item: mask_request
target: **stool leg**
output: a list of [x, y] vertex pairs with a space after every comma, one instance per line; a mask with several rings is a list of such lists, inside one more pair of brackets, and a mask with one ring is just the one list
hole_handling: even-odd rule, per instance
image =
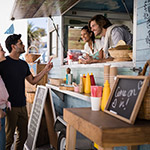
[[104, 148], [100, 146], [98, 146], [98, 150], [113, 150], [113, 148]]
[[138, 150], [138, 146], [128, 146], [128, 150]]
[[67, 124], [67, 128], [66, 141], [66, 150], [75, 150], [76, 140], [76, 130], [71, 126]]

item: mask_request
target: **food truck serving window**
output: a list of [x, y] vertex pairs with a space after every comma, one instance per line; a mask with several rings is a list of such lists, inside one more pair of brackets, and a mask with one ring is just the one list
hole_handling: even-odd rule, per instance
[[[133, 1], [127, 0], [114, 0], [116, 1], [105, 0], [105, 4], [102, 0], [97, 1], [93, 1], [81, 0], [80, 2], [73, 7], [63, 15], [63, 22], [64, 42], [64, 59], [63, 61], [65, 65], [69, 64], [74, 65], [78, 63], [80, 63], [80, 58], [83, 58], [84, 52], [84, 47], [85, 41], [82, 40], [81, 35], [81, 30], [83, 26], [88, 25], [89, 20], [94, 16], [99, 14], [104, 16], [109, 19], [112, 24], [117, 24], [124, 25], [129, 28], [130, 32], [133, 34]], [[109, 54], [114, 58], [111, 62], [127, 62], [133, 64], [133, 59], [134, 47], [129, 46], [126, 42], [120, 41], [116, 46], [112, 48], [112, 46], [109, 50]], [[100, 37], [96, 35], [96, 39], [100, 39]]]
[[[121, 24], [125, 25], [130, 29], [133, 34], [133, 46], [132, 48], [125, 45], [119, 49], [114, 49], [109, 52], [112, 57], [115, 58], [112, 62], [117, 62], [117, 65], [122, 63], [123, 64], [127, 64], [127, 66], [132, 66], [135, 64], [136, 44], [136, 36], [137, 14], [136, 10], [137, 0], [63, 0], [59, 1], [51, 0], [39, 0], [38, 2], [34, 1], [26, 0], [16, 0], [13, 9], [11, 18], [12, 20], [16, 19], [29, 18], [44, 17], [48, 17], [50, 21], [55, 26], [51, 28], [51, 25], [48, 25], [48, 29], [49, 31], [48, 35], [48, 39], [50, 39], [47, 44], [49, 50], [48, 55], [52, 55], [61, 60], [61, 64], [65, 65], [69, 62], [72, 65], [78, 64], [80, 56], [81, 58], [84, 51], [84, 46], [85, 42], [82, 41], [81, 36], [81, 28], [88, 24], [89, 20], [95, 15], [100, 14], [106, 17], [110, 20], [112, 24]], [[58, 18], [53, 22], [51, 18]], [[103, 63], [93, 63], [97, 65], [96, 66]], [[99, 39], [101, 37], [95, 37]], [[77, 65], [80, 66], [82, 65]]]

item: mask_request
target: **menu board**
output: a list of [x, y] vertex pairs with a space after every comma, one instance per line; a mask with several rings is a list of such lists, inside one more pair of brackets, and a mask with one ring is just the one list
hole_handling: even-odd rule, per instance
[[112, 115], [129, 123], [133, 124], [135, 120], [137, 115], [142, 101], [145, 93], [148, 86], [148, 77], [142, 76], [118, 76], [116, 80], [115, 84], [110, 95], [108, 102], [104, 111]]
[[27, 139], [25, 143], [25, 149], [28, 150], [34, 150], [35, 148], [35, 146], [36, 142], [39, 129], [41, 121], [42, 113], [43, 115], [43, 110], [47, 94], [48, 88], [44, 86], [39, 86], [38, 84], [37, 88], [33, 104], [30, 117], [29, 119], [28, 130], [28, 135]]

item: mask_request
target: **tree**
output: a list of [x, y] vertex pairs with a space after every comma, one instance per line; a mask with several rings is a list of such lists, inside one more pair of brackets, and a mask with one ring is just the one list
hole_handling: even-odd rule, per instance
[[28, 34], [28, 47], [33, 44], [32, 43], [34, 43], [34, 45], [36, 45], [38, 47], [40, 40], [41, 37], [46, 35], [46, 32], [44, 28], [34, 27], [34, 25], [31, 21], [29, 24], [28, 22], [28, 32], [27, 30]]

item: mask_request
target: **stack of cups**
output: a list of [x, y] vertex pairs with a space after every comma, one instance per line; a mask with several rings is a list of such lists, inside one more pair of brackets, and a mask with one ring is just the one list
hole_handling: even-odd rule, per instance
[[109, 81], [110, 85], [111, 91], [112, 89], [115, 81], [115, 77], [117, 76], [117, 67], [113, 66], [111, 66], [110, 69], [110, 78], [109, 80], [110, 82]]
[[110, 77], [110, 64], [105, 64], [104, 67], [104, 83], [105, 83], [107, 79], [109, 83], [109, 77], [110, 79], [109, 75]]
[[101, 102], [102, 92], [103, 87], [101, 86], [91, 86], [91, 107], [92, 111], [99, 111], [101, 106]]

